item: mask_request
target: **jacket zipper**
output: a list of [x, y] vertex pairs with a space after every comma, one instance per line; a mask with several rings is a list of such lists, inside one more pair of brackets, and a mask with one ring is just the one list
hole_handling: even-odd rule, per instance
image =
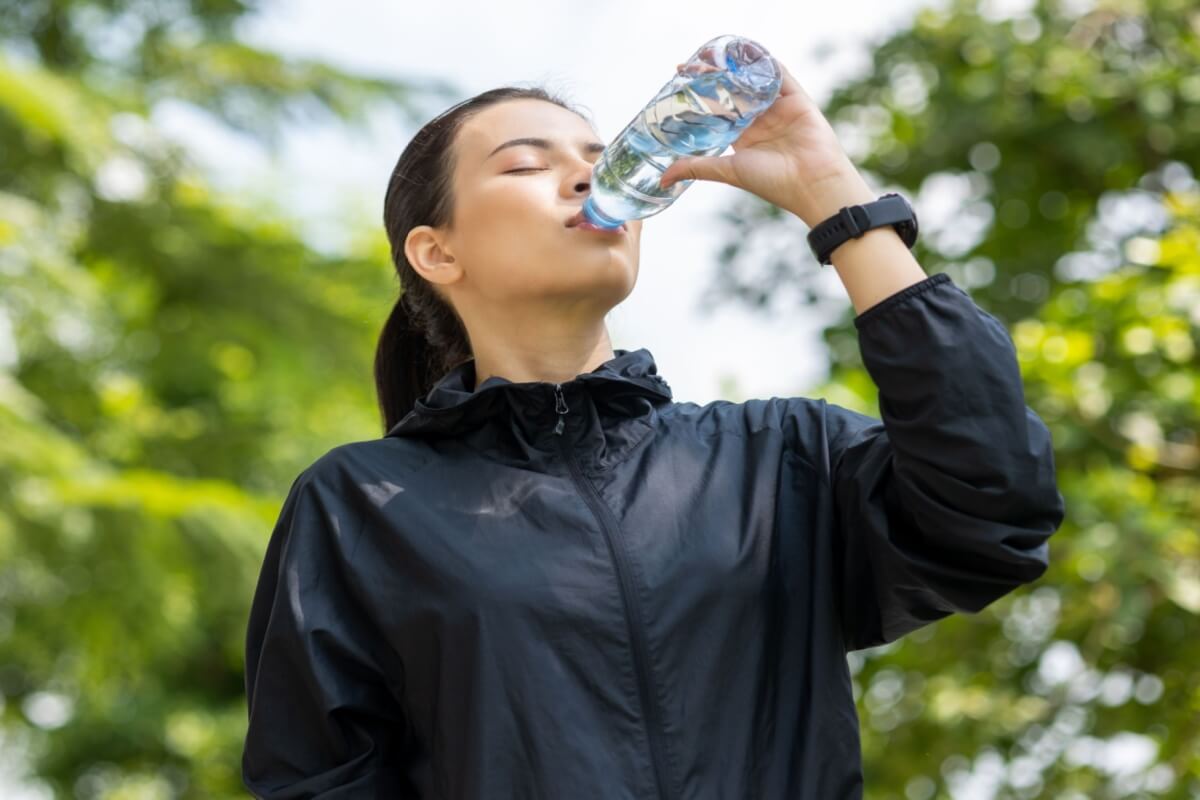
[[[565, 440], [561, 440], [561, 450], [567, 461], [576, 487], [601, 525], [615, 563], [622, 590], [622, 598], [632, 642], [640, 701], [647, 718], [647, 730], [659, 798], [671, 797], [666, 785], [666, 769], [663, 762], [662, 745], [659, 736], [659, 711], [650, 689], [644, 627], [635, 602], [635, 594], [630, 582], [628, 560], [623, 541], [613, 533], [618, 527], [596, 489], [585, 477]], [[554, 430], [556, 435], [562, 435], [568, 410], [561, 385], [556, 383], [554, 387], [558, 420]]]

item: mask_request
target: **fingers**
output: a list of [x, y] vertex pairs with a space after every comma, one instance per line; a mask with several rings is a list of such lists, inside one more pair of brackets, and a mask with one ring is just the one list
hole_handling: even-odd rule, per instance
[[705, 156], [693, 156], [679, 159], [668, 167], [660, 177], [660, 187], [665, 188], [678, 182], [702, 180], [719, 182], [740, 188], [732, 169], [732, 157]]
[[780, 96], [799, 95], [809, 102], [812, 102], [811, 98], [783, 63], [776, 59], [776, 63], [779, 65], [782, 75], [782, 83], [780, 91]]

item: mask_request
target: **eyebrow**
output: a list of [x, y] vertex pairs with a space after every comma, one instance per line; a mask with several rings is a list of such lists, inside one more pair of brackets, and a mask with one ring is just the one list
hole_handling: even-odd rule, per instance
[[[526, 145], [548, 150], [554, 149], [555, 145], [546, 139], [537, 137], [524, 137], [507, 141], [499, 145], [486, 157], [485, 161], [502, 150], [510, 147]], [[606, 148], [605, 144], [597, 142], [585, 142], [582, 147], [586, 153], [596, 153], [601, 152]]]

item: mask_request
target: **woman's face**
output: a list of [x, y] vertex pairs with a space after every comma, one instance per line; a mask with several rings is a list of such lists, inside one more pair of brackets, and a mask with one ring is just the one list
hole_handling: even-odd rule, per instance
[[[475, 336], [504, 332], [491, 330], [519, 312], [521, 325], [529, 323], [529, 314], [560, 312], [583, 319], [602, 316], [631, 293], [637, 276], [642, 220], [627, 221], [625, 233], [603, 233], [565, 226], [568, 219], [578, 212], [590, 190], [591, 172], [604, 145], [586, 120], [570, 110], [546, 101], [522, 98], [494, 104], [471, 118], [461, 127], [455, 142], [456, 165], [453, 179], [456, 207], [452, 225], [442, 229], [415, 228], [406, 243], [410, 262], [424, 277], [440, 285]], [[530, 144], [503, 146], [513, 139], [540, 138], [549, 142], [549, 149]]]

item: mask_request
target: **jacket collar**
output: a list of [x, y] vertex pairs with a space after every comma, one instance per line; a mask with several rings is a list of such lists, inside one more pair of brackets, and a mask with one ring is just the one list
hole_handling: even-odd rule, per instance
[[[514, 382], [500, 376], [490, 376], [473, 392], [471, 388], [475, 382], [475, 359], [471, 358], [454, 367], [423, 396], [417, 399], [413, 409], [388, 431], [387, 436], [403, 436], [417, 434], [453, 434], [494, 417], [515, 411], [522, 413], [531, 408], [554, 407], [553, 383], [544, 381]], [[672, 392], [666, 380], [659, 376], [652, 354], [644, 347], [636, 350], [614, 349], [614, 357], [590, 371], [561, 384], [564, 391], [571, 394], [584, 390], [598, 406], [624, 414], [636, 406], [620, 402], [631, 395], [645, 397], [655, 404], [672, 400]]]

